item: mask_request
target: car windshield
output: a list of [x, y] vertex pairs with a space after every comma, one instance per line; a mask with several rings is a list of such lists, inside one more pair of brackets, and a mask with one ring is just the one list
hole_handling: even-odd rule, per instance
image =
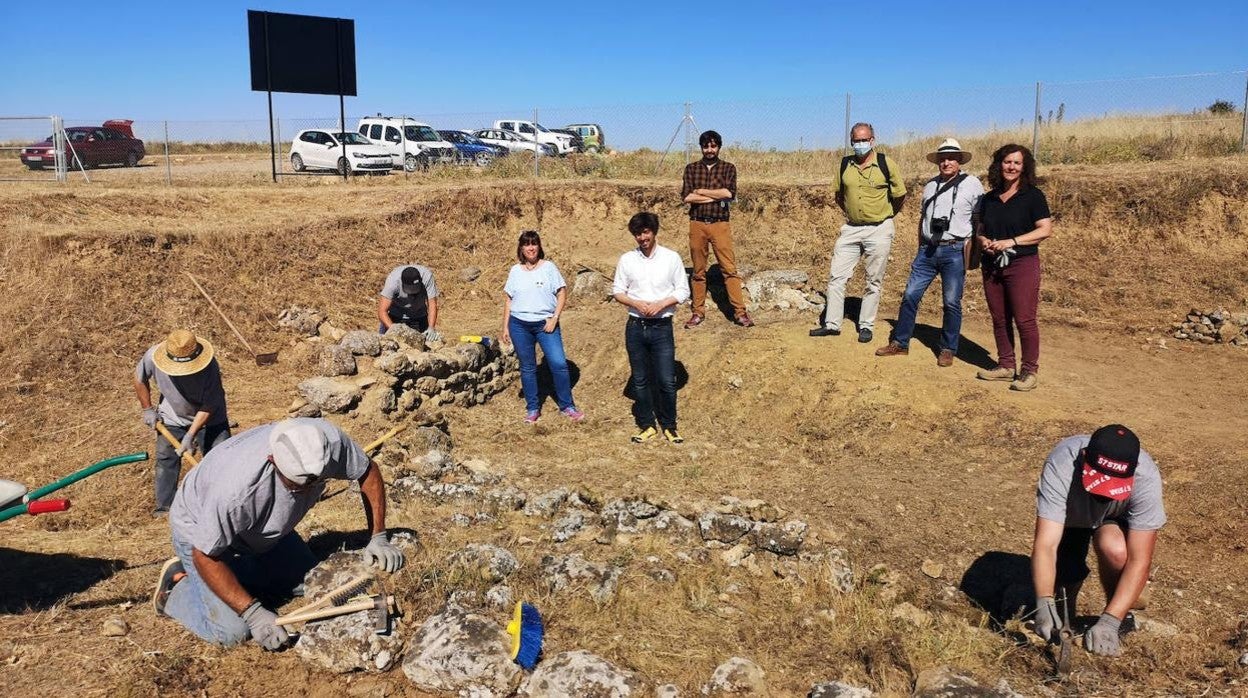
[[406, 140], [413, 141], [420, 141], [425, 142], [442, 140], [430, 126], [407, 126], [403, 129]]
[[335, 137], [349, 145], [367, 145], [372, 143], [369, 140], [357, 133], [353, 132], [340, 133], [334, 133]]
[[549, 130], [540, 124], [535, 124], [537, 129], [542, 132], [549, 132]]

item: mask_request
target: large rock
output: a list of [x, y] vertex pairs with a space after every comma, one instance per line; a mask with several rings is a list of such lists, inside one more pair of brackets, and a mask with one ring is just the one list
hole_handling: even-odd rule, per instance
[[[343, 673], [354, 671], [384, 672], [392, 667], [402, 650], [402, 639], [397, 622], [392, 618], [385, 634], [376, 634], [375, 628], [380, 619], [378, 611], [364, 611], [304, 624], [294, 651], [303, 659], [332, 672]], [[362, 559], [357, 552], [340, 551], [329, 556], [305, 576], [305, 599], [309, 601], [360, 576], [377, 574]], [[412, 547], [400, 541], [395, 541], [404, 547]], [[374, 587], [367, 592], [379, 592]]]
[[482, 697], [501, 697], [513, 694], [521, 677], [521, 669], [510, 659], [510, 638], [502, 626], [488, 619], [455, 606], [448, 606], [437, 614], [428, 618], [415, 634], [402, 665], [404, 674], [420, 690], [434, 692], [450, 692]]
[[539, 663], [532, 675], [521, 685], [518, 695], [527, 698], [622, 698], [646, 695], [649, 688], [644, 680], [634, 672], [617, 667], [604, 659], [585, 650], [563, 652]]
[[717, 667], [708, 683], [702, 687], [702, 694], [708, 696], [745, 695], [764, 696], [769, 694], [763, 670], [751, 660], [739, 657], [732, 657]]
[[400, 379], [407, 378], [415, 375], [414, 367], [410, 358], [404, 352], [382, 353], [378, 358], [374, 360], [374, 367], [379, 370], [385, 373]]
[[873, 698], [874, 694], [871, 690], [838, 681], [813, 684], [806, 698]]
[[955, 672], [948, 667], [942, 666], [921, 671], [916, 680], [914, 694], [915, 698], [1023, 698], [1015, 692], [1003, 681], [993, 688], [981, 686], [972, 678]]
[[318, 367], [319, 374], [326, 377], [347, 376], [355, 374], [357, 369], [356, 361], [351, 352], [338, 345], [322, 347], [319, 358]]
[[792, 556], [798, 553], [804, 541], [808, 528], [807, 524], [799, 520], [791, 520], [783, 524], [771, 523], [758, 524], [751, 534], [751, 539], [755, 547], [775, 553], [779, 555]]
[[593, 270], [583, 270], [578, 272], [572, 284], [572, 296], [583, 297], [600, 301], [605, 301], [611, 299], [613, 295], [613, 280]]
[[348, 411], [358, 403], [362, 396], [362, 392], [355, 383], [340, 378], [324, 377], [314, 377], [301, 382], [298, 386], [298, 391], [303, 398], [323, 412], [330, 413], [342, 413]]
[[282, 310], [278, 317], [278, 323], [280, 327], [290, 329], [304, 336], [310, 337], [317, 336], [319, 327], [327, 318], [321, 311], [311, 308], [294, 306]]
[[703, 513], [698, 522], [700, 532], [704, 540], [709, 541], [713, 540], [725, 543], [733, 543], [752, 531], [755, 523], [748, 519], [734, 514], [724, 514], [712, 511]]
[[655, 517], [660, 513], [660, 509], [653, 504], [642, 500], [630, 499], [617, 499], [607, 503], [603, 508], [600, 515], [604, 526], [623, 532], [637, 532], [639, 528], [639, 521]]
[[470, 573], [488, 582], [495, 583], [503, 581], [518, 569], [519, 564], [514, 555], [505, 549], [489, 544], [469, 544], [465, 548], [450, 555], [448, 561], [451, 565], [463, 568]]
[[552, 517], [564, 506], [571, 494], [570, 490], [560, 487], [527, 499], [523, 512], [526, 516]]
[[617, 591], [621, 568], [587, 560], [579, 552], [564, 556], [548, 555], [543, 557], [541, 563], [543, 575], [551, 591], [556, 592], [575, 587], [584, 587], [595, 602], [605, 603], [613, 599]]
[[407, 325], [400, 323], [396, 323], [386, 330], [384, 337], [396, 342], [399, 347], [413, 350], [418, 352], [422, 352], [426, 350], [427, 346], [425, 338], [422, 333]]
[[651, 532], [662, 535], [677, 543], [686, 543], [698, 540], [700, 536], [697, 524], [691, 520], [672, 510], [664, 510], [654, 517], [640, 521], [638, 526], [644, 531]]
[[790, 309], [809, 310], [811, 306], [803, 292], [809, 280], [807, 273], [797, 270], [774, 270], [755, 273], [744, 284], [745, 289], [749, 295], [752, 306], [765, 309]]
[[409, 355], [412, 366], [412, 375], [419, 377], [427, 376], [437, 379], [444, 379], [456, 372], [456, 364], [440, 352], [426, 352]]
[[829, 584], [831, 588], [842, 593], [848, 593], [854, 589], [854, 575], [847, 552], [839, 548], [830, 548], [824, 551], [823, 562]]
[[411, 455], [409, 465], [412, 471], [426, 478], [439, 478], [454, 466], [453, 454], [453, 441], [445, 431], [432, 427], [420, 427], [413, 431], [408, 441], [408, 448]]
[[375, 332], [364, 330], [354, 330], [346, 333], [338, 345], [358, 356], [378, 356], [382, 351], [380, 336]]

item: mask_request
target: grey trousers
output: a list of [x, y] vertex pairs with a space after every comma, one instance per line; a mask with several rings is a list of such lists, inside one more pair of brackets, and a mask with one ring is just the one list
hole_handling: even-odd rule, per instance
[[839, 330], [844, 316], [845, 287], [860, 258], [865, 258], [865, 286], [859, 315], [858, 330], [873, 329], [879, 305], [883, 279], [895, 231], [893, 218], [876, 225], [868, 226], [842, 225], [830, 266], [824, 322], [826, 328]]
[[[176, 454], [175, 447], [157, 433], [156, 446], [156, 458], [154, 478], [155, 494], [155, 512], [166, 512], [170, 508], [176, 493], [181, 472], [181, 459]], [[227, 422], [214, 425], [207, 425], [200, 430], [195, 439], [200, 451], [205, 454], [232, 435]], [[187, 427], [165, 425], [172, 435], [180, 440], [186, 435]]]

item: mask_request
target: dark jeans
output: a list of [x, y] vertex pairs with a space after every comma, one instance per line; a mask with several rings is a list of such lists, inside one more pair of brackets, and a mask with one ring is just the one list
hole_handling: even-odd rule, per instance
[[[155, 492], [156, 511], [167, 511], [171, 505], [175, 496], [181, 472], [181, 458], [176, 455], [175, 447], [158, 434], [156, 441]], [[205, 454], [232, 435], [227, 422], [204, 426], [195, 437], [195, 441], [200, 451]], [[179, 441], [185, 436], [187, 428], [165, 424], [168, 431]]]
[[991, 257], [986, 257], [983, 272], [983, 281], [986, 300], [991, 314], [999, 366], [1016, 370], [1014, 330], [1016, 326], [1022, 349], [1021, 373], [1037, 373], [1040, 348], [1040, 337], [1037, 320], [1041, 267], [1038, 254], [1016, 258], [1006, 267], [999, 269], [994, 265]]
[[545, 320], [527, 321], [510, 316], [508, 322], [508, 329], [520, 366], [521, 382], [528, 411], [538, 411], [541, 405], [537, 377], [538, 369], [536, 347], [540, 345], [553, 379], [556, 403], [561, 410], [574, 406], [568, 368], [562, 340], [561, 329], [558, 324], [552, 333], [544, 332]]
[[[1056, 585], [1062, 587], [1080, 584], [1086, 579], [1090, 572], [1087, 562], [1087, 557], [1095, 530], [1091, 528], [1066, 528], [1060, 541], [1056, 557]], [[1117, 521], [1111, 520], [1101, 525], [1116, 525], [1126, 531], [1126, 527]]]
[[677, 426], [676, 380], [673, 327], [671, 318], [660, 319], [644, 319], [630, 316], [627, 323], [625, 340], [631, 372], [631, 382], [636, 402], [635, 411], [638, 427], [644, 429], [657, 423], [661, 428], [675, 430]]
[[965, 276], [962, 244], [933, 246], [926, 244], [920, 247], [913, 261], [892, 339], [903, 347], [907, 347], [913, 334], [919, 305], [926, 291], [937, 275], [941, 278], [943, 302], [943, 312], [941, 349], [948, 349], [956, 354], [962, 320], [962, 309], [961, 304], [965, 282]]

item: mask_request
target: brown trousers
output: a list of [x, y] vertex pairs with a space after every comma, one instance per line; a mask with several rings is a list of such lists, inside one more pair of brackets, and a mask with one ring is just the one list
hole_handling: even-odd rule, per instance
[[730, 226], [728, 221], [707, 223], [691, 220], [689, 231], [690, 254], [693, 267], [691, 280], [692, 312], [704, 316], [707, 291], [706, 275], [708, 270], [709, 256], [708, 248], [713, 251], [724, 278], [729, 301], [736, 316], [746, 313], [743, 297], [742, 282], [738, 274]]

